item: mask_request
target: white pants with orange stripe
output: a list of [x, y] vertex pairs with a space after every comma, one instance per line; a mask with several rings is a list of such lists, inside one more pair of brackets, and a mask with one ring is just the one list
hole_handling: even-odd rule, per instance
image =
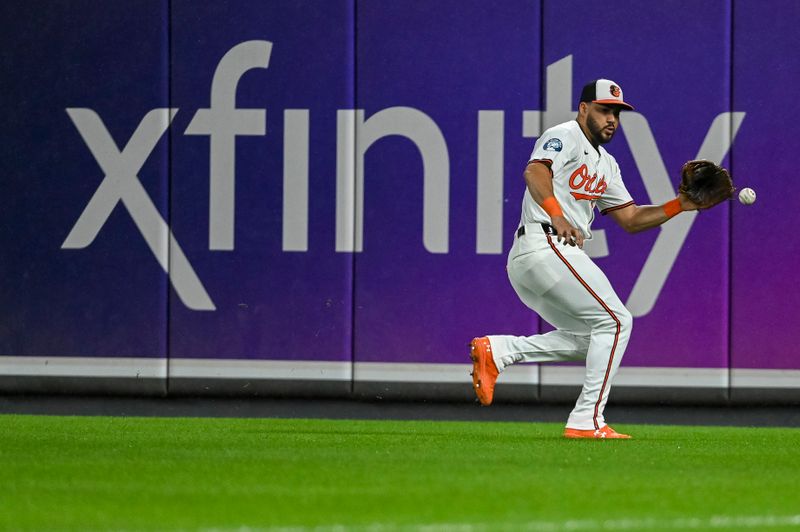
[[509, 254], [507, 268], [510, 281], [521, 300], [545, 320], [555, 327], [555, 331], [526, 337], [489, 335], [495, 363], [500, 371], [512, 364], [520, 362], [546, 362], [586, 360], [586, 372], [583, 388], [566, 426], [577, 429], [598, 429], [605, 425], [603, 412], [614, 377], [628, 342], [632, 327], [632, 316], [619, 299], [605, 275], [583, 250], [558, 243], [556, 237], [547, 235], [540, 224], [526, 224], [526, 234], [516, 239]]

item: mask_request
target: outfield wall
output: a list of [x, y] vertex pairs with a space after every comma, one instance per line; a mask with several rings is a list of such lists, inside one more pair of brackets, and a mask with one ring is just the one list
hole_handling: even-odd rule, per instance
[[[587, 247], [635, 316], [633, 335], [615, 385], [615, 401], [800, 401], [799, 293], [793, 272], [800, 256], [794, 162], [800, 129], [791, 107], [800, 78], [798, 61], [800, 6], [795, 0], [616, 2], [612, 13], [599, 1], [349, 0], [191, 2], [184, 0], [125, 2], [56, 1], [43, 4], [11, 0], [0, 6], [2, 74], [2, 223], [0, 227], [0, 391], [11, 392], [289, 395], [468, 399], [471, 392], [466, 344], [474, 335], [530, 334], [548, 327], [519, 302], [505, 276], [505, 256], [517, 227], [524, 185], [520, 175], [536, 138], [545, 128], [573, 117], [579, 89], [587, 80], [607, 76], [619, 82], [636, 111], [623, 113], [621, 132], [608, 147], [619, 162], [629, 190], [640, 205], [672, 199], [681, 163], [697, 156], [723, 162], [732, 170], [737, 185], [757, 189], [755, 206], [723, 205], [706, 213], [684, 213], [661, 228], [630, 236], [599, 215], [594, 239]], [[582, 367], [572, 365], [511, 367], [498, 387], [498, 400], [573, 400], [582, 379]]]

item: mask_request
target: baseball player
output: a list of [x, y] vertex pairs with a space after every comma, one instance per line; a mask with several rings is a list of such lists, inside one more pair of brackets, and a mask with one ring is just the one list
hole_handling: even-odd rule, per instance
[[[606, 424], [603, 414], [613, 379], [630, 338], [633, 319], [604, 274], [583, 250], [584, 241], [592, 237], [591, 228], [595, 206], [628, 232], [634, 233], [661, 225], [680, 212], [708, 207], [714, 204], [697, 204], [682, 190], [676, 198], [663, 205], [637, 206], [624, 186], [617, 161], [602, 147], [613, 138], [619, 126], [621, 110], [634, 108], [624, 101], [621, 87], [607, 78], [589, 82], [582, 90], [577, 118], [550, 128], [537, 140], [524, 173], [527, 190], [523, 199], [521, 221], [508, 257], [507, 270], [510, 282], [523, 303], [556, 328], [553, 332], [525, 337], [492, 335], [473, 339], [470, 345], [473, 364], [473, 386], [482, 405], [491, 405], [496, 378], [509, 365], [521, 362], [546, 362], [586, 360], [586, 372], [582, 390], [566, 424], [564, 436], [568, 438], [627, 438], [631, 436], [618, 433]], [[700, 161], [725, 172], [708, 161]]]

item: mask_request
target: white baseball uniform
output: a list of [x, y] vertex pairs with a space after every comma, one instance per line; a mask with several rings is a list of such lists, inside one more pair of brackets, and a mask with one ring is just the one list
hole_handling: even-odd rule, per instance
[[[499, 371], [514, 363], [586, 360], [586, 374], [582, 391], [567, 422], [566, 427], [585, 430], [598, 429], [605, 425], [603, 412], [611, 384], [630, 337], [633, 320], [604, 274], [581, 248], [560, 244], [549, 232], [550, 217], [525, 190], [520, 227], [508, 257], [507, 270], [512, 286], [524, 303], [557, 329], [552, 332], [525, 337], [489, 335], [495, 364]], [[622, 181], [618, 164], [602, 146], [594, 148], [575, 120], [550, 128], [537, 140], [529, 162], [542, 161], [552, 169], [554, 194], [568, 221], [590, 239], [595, 205], [604, 213], [634, 204]]]

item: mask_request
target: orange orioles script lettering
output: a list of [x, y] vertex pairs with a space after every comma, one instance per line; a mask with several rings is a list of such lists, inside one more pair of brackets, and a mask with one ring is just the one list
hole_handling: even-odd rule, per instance
[[572, 189], [571, 195], [578, 200], [587, 200], [594, 201], [599, 199], [606, 190], [608, 186], [604, 176], [597, 182], [597, 172], [590, 177], [588, 171], [587, 165], [583, 164], [576, 170], [572, 174], [569, 181], [570, 188]]

